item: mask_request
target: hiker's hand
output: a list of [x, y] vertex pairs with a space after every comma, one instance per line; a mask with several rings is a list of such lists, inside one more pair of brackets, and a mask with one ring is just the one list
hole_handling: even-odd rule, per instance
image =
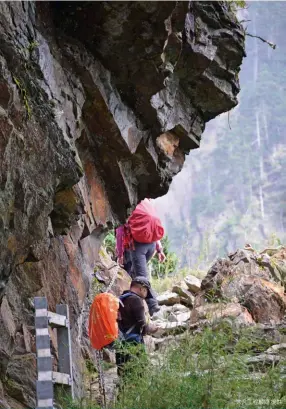
[[164, 253], [162, 252], [158, 254], [159, 262], [162, 263], [166, 260], [166, 257]]
[[119, 264], [122, 268], [124, 264], [123, 261], [123, 256], [121, 257], [119, 257], [117, 261], [118, 265]]
[[157, 327], [157, 326], [153, 324], [149, 324], [148, 327], [148, 332], [149, 334], [153, 334], [158, 331], [159, 327]]

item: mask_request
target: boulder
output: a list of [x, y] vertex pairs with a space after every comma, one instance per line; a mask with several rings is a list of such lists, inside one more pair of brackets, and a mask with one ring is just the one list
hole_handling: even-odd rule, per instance
[[172, 313], [170, 313], [167, 319], [167, 321], [172, 322], [178, 322], [178, 320], [176, 314]]
[[[255, 322], [260, 323], [278, 323], [282, 320], [286, 310], [286, 300], [283, 286], [281, 285], [284, 262], [284, 250], [280, 247], [273, 255], [273, 248], [271, 251], [272, 257], [279, 257], [276, 265], [280, 264], [280, 272], [273, 267], [274, 263], [270, 259], [266, 251], [259, 255], [247, 247], [247, 249], [239, 250], [229, 255], [228, 259], [219, 259], [215, 262], [202, 282], [202, 292], [199, 302], [195, 302], [196, 309], [201, 304], [203, 300], [219, 301], [223, 301], [231, 303], [239, 303], [247, 308]], [[279, 283], [274, 281], [274, 276]]]
[[264, 351], [272, 345], [286, 344], [286, 339], [285, 326], [278, 325], [264, 324], [255, 324], [248, 328], [250, 338], [259, 340], [260, 341], [265, 345]]
[[265, 353], [270, 354], [277, 354], [286, 357], [286, 343], [281, 343], [283, 344], [279, 344], [273, 345], [265, 351]]
[[162, 294], [160, 294], [157, 298], [159, 305], [163, 305], [172, 306], [172, 305], [180, 303], [180, 296], [176, 293], [167, 291]]
[[195, 298], [193, 294], [190, 291], [186, 290], [182, 290], [181, 297], [180, 299], [182, 303], [188, 306], [188, 307], [192, 307], [194, 304]]
[[279, 247], [277, 250], [270, 259], [270, 262], [272, 269], [271, 271], [275, 280], [279, 282], [285, 287], [286, 287], [286, 247]]
[[191, 313], [189, 310], [188, 312], [180, 313], [172, 313], [169, 315], [167, 320], [170, 322], [176, 322], [180, 323], [187, 322], [190, 318]]
[[172, 292], [173, 292], [181, 296], [185, 290], [188, 290], [188, 288], [187, 284], [183, 281], [182, 281], [179, 283], [174, 284], [172, 288]]
[[281, 357], [277, 355], [273, 354], [268, 354], [264, 353], [254, 356], [248, 357], [246, 360], [246, 361], [248, 365], [252, 365], [256, 367], [272, 366], [272, 365], [277, 364], [281, 361]]
[[152, 336], [148, 335], [145, 335], [144, 338], [144, 342], [147, 352], [150, 353], [154, 352], [156, 347], [155, 340]]
[[223, 282], [227, 279], [232, 280], [233, 276], [241, 275], [246, 276], [255, 276], [260, 277], [264, 279], [270, 280], [272, 276], [269, 270], [260, 264], [257, 255], [251, 251], [244, 249], [243, 250], [239, 250], [229, 255], [227, 259], [220, 259], [216, 260], [209, 270], [205, 278], [202, 280], [201, 289], [207, 291], [211, 290], [215, 290], [217, 297], [221, 296], [220, 288]]
[[226, 276], [231, 275], [233, 271], [233, 269], [231, 261], [226, 259], [222, 259], [218, 258], [215, 262], [210, 268], [207, 274], [201, 283], [201, 290], [205, 291], [214, 290], [219, 297], [220, 294], [219, 290], [221, 284]]
[[181, 282], [174, 285], [173, 286], [172, 291], [180, 296], [181, 302], [189, 306], [193, 306], [194, 301], [194, 297], [192, 293], [187, 289], [189, 288], [187, 285], [185, 281], [181, 281]]
[[166, 306], [167, 311], [170, 311], [176, 313], [180, 313], [189, 312], [189, 308], [181, 304], [174, 304], [173, 306], [167, 307]]
[[177, 335], [169, 335], [162, 338], [156, 338], [154, 339], [155, 349], [157, 351], [163, 351], [161, 350], [172, 346], [177, 346], [179, 345], [181, 340], [185, 338], [185, 334], [179, 334]]
[[165, 321], [163, 320], [168, 320], [171, 314], [176, 315], [180, 313], [185, 313], [189, 312], [189, 308], [181, 304], [175, 304], [171, 306], [162, 305], [159, 312], [158, 312], [152, 316], [152, 320], [154, 321], [159, 320]]
[[184, 279], [187, 286], [190, 291], [196, 294], [197, 293], [201, 290], [201, 286], [202, 280], [192, 275], [189, 275]]
[[159, 311], [153, 314], [152, 319], [152, 321], [163, 320], [167, 319], [167, 316], [171, 313], [169, 312], [168, 312], [167, 308], [171, 308], [164, 305], [161, 305], [161, 307]]
[[186, 322], [190, 320], [190, 316], [191, 312], [189, 310], [188, 312], [182, 313], [180, 313], [176, 315], [177, 321], [177, 322], [182, 323]]
[[265, 280], [254, 278], [253, 282], [251, 286], [248, 291], [246, 291], [241, 300], [244, 306], [248, 309], [252, 316], [255, 322], [264, 323], [271, 323], [276, 324], [280, 323], [284, 316], [285, 312], [286, 305], [286, 301], [284, 293], [279, 285]]
[[184, 332], [187, 328], [187, 324], [184, 322], [170, 322], [158, 321], [157, 320], [156, 325], [158, 327], [158, 331], [152, 335], [154, 336], [152, 337], [159, 338], [160, 338], [167, 335], [175, 334]]
[[230, 318], [234, 320], [237, 324], [242, 325], [246, 325], [253, 324], [254, 321], [251, 315], [246, 308], [238, 303], [231, 303], [227, 304], [219, 303], [211, 303], [198, 307], [191, 312], [190, 322], [193, 324], [201, 320], [207, 320], [211, 323], [226, 318]]

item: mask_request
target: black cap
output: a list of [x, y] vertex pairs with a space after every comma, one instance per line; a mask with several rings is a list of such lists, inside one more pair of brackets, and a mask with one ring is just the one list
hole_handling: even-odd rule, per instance
[[151, 287], [151, 285], [147, 278], [143, 276], [138, 276], [134, 278], [133, 278], [131, 283], [131, 287], [134, 284], [139, 284], [147, 288], [148, 289], [148, 293], [146, 298], [152, 298], [151, 291], [150, 293]]

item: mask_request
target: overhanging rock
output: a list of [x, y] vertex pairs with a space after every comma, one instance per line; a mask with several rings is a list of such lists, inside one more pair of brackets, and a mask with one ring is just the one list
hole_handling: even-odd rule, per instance
[[[238, 74], [244, 53], [244, 34], [234, 15], [224, 2], [36, 2], [0, 2], [0, 278], [0, 399], [6, 407], [34, 407], [33, 375], [18, 377], [18, 366], [10, 364], [19, 353], [29, 358], [34, 347], [32, 334], [33, 296], [46, 296], [51, 309], [62, 302], [70, 305], [74, 361], [78, 367], [74, 368], [76, 393], [80, 390], [80, 365], [82, 354], [79, 344], [82, 332], [82, 312], [104, 232], [114, 224], [124, 221], [131, 210], [144, 197], [154, 198], [166, 193], [173, 176], [182, 169], [186, 153], [199, 146], [205, 122], [237, 105]], [[16, 404], [6, 386], [12, 384], [15, 391], [30, 391], [17, 394]]]

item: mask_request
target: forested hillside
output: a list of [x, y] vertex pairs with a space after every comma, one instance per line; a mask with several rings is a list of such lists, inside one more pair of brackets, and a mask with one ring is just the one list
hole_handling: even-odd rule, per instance
[[278, 45], [275, 50], [258, 39], [247, 36], [246, 41], [247, 56], [244, 60], [240, 76], [241, 89], [239, 106], [229, 113], [217, 118], [208, 125], [202, 139], [201, 148], [191, 153], [186, 162], [184, 170], [175, 178], [167, 195], [157, 201], [158, 209], [164, 217], [166, 226], [173, 248], [181, 253], [182, 262], [191, 266], [211, 261], [215, 256], [221, 256], [248, 242], [257, 247], [262, 247], [271, 241], [285, 241], [286, 233], [286, 129], [286, 6], [286, 2], [249, 2], [240, 19], [251, 20], [244, 23], [248, 33], [262, 37]]

